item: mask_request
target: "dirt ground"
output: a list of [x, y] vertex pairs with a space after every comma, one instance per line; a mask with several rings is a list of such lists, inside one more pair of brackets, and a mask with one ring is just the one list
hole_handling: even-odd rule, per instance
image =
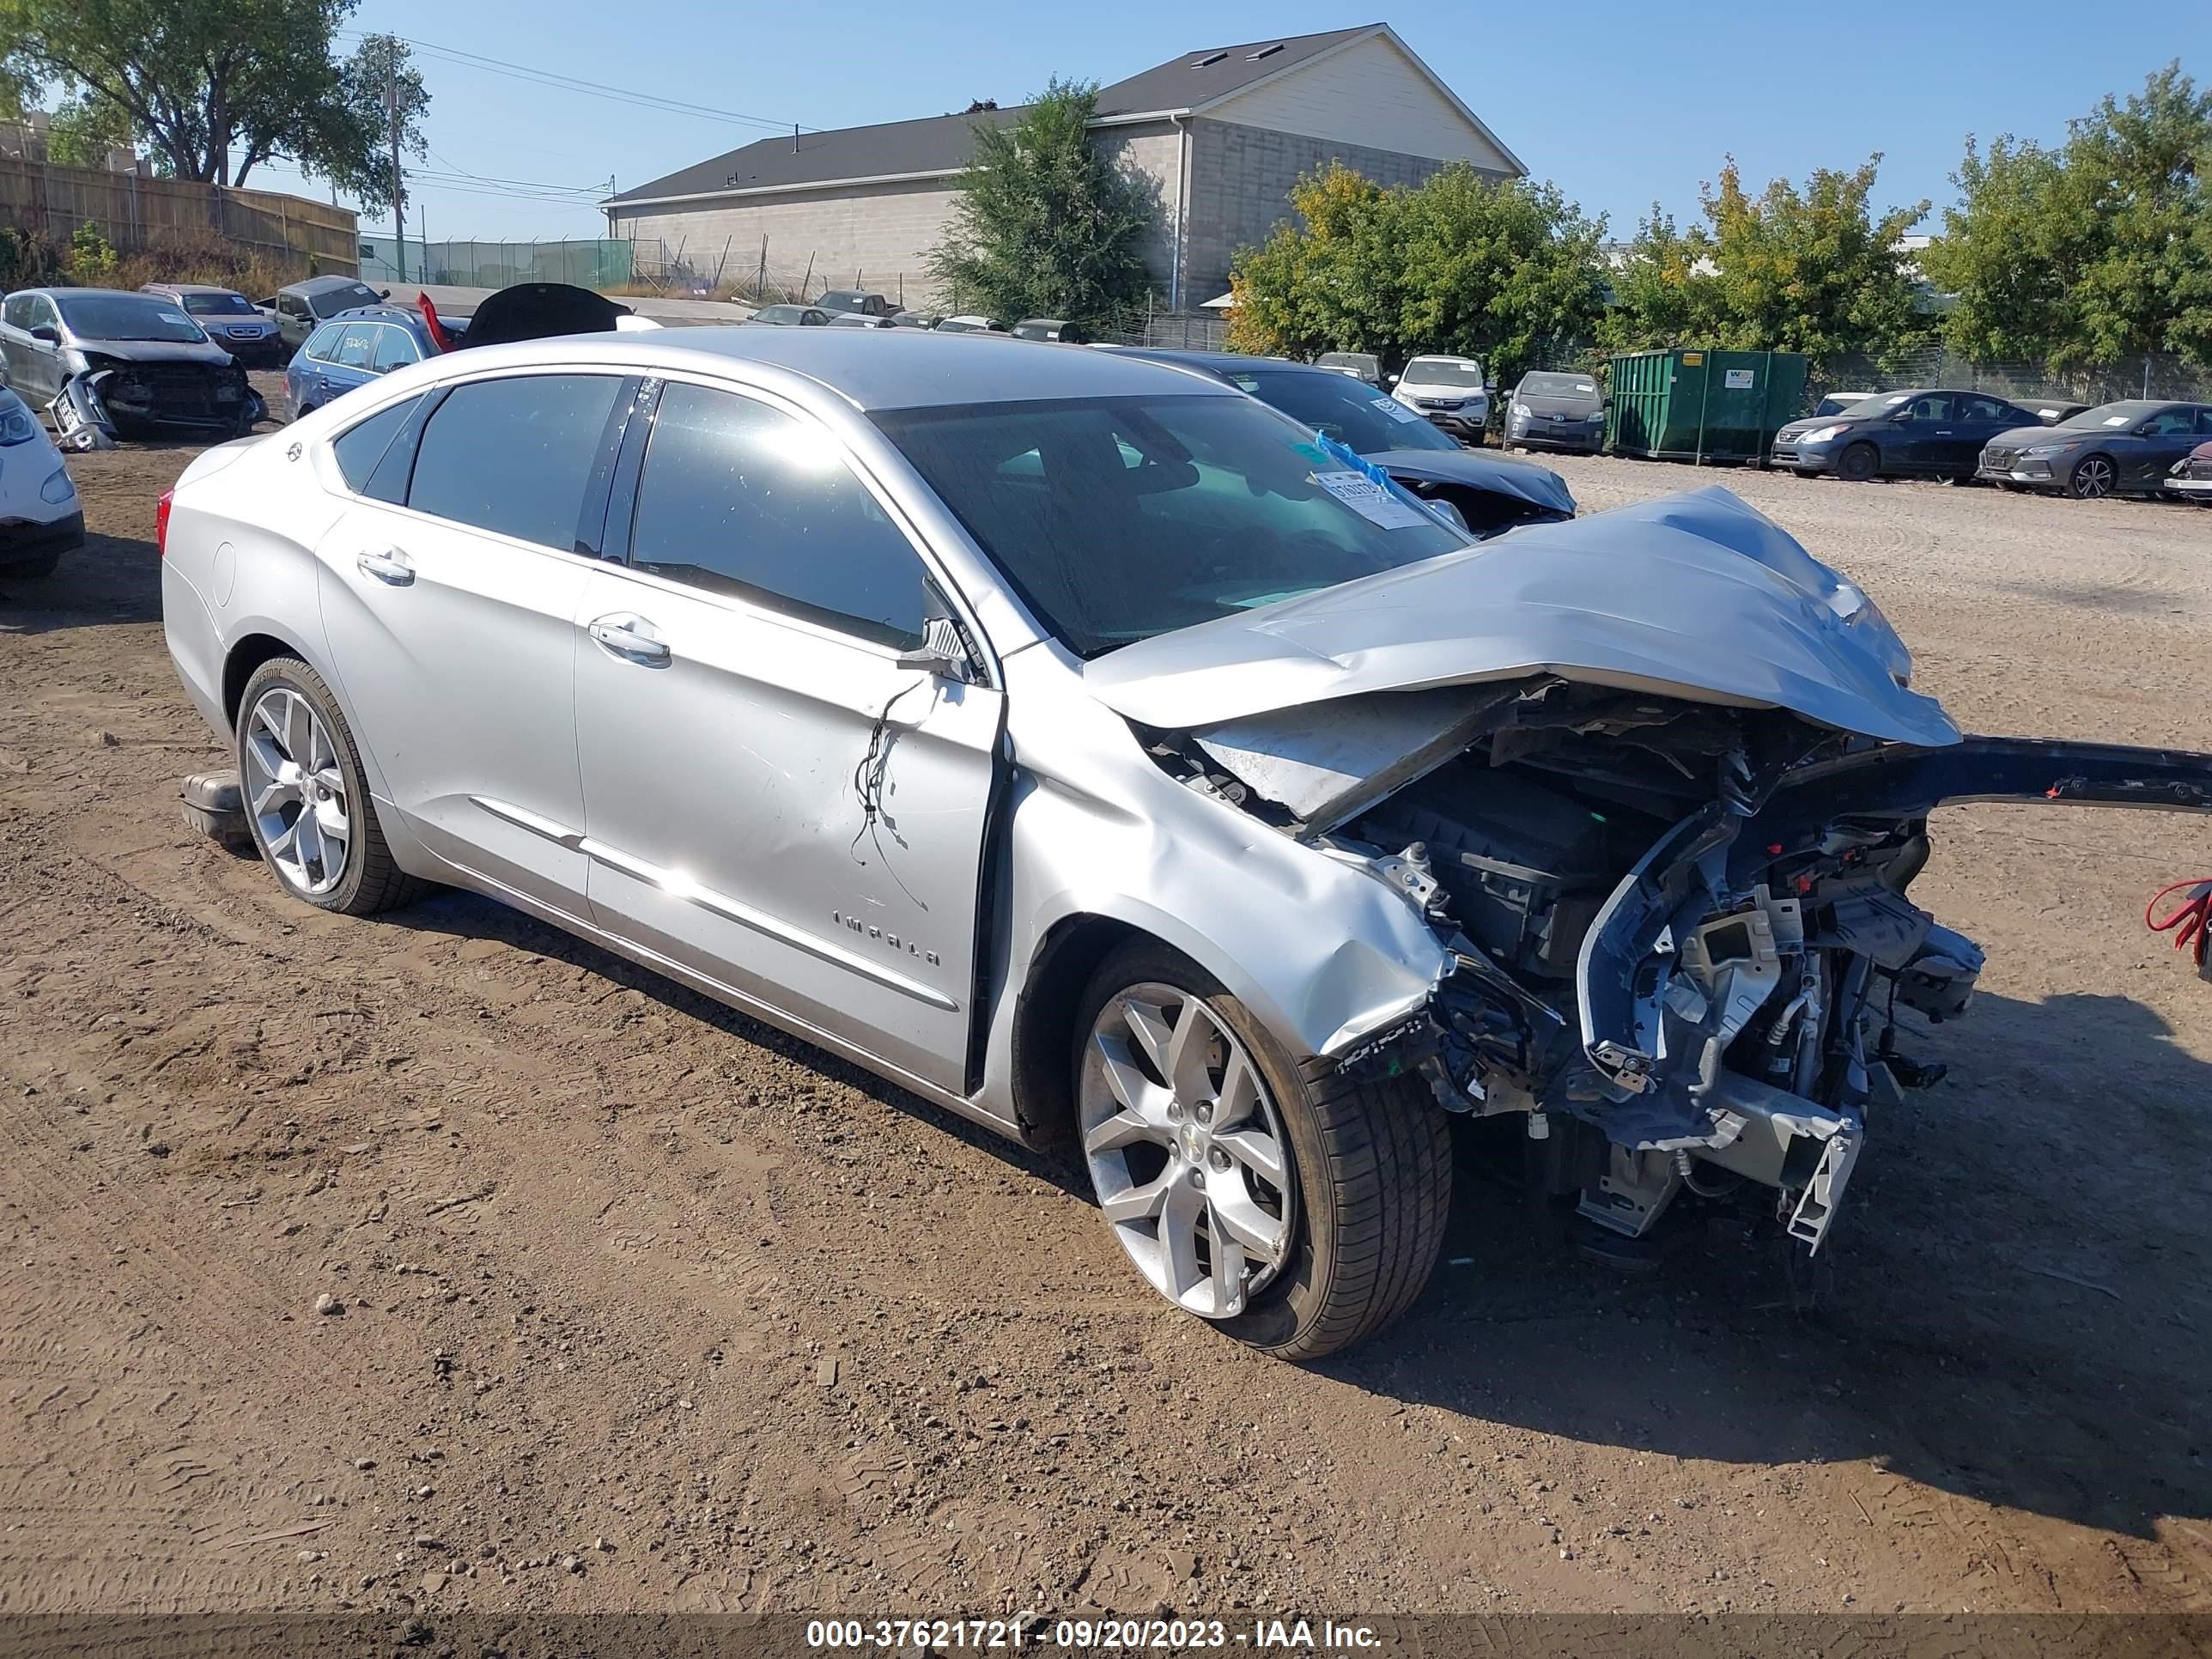
[[[1143, 1291], [1083, 1194], [1078, 1168], [1008, 1148], [782, 1036], [485, 901], [450, 894], [373, 923], [322, 916], [178, 821], [178, 778], [222, 758], [178, 689], [160, 639], [153, 502], [188, 458], [173, 448], [75, 460], [97, 539], [50, 581], [0, 583], [0, 1612], [325, 1607], [830, 1609], [862, 1614], [1044, 1611], [1978, 1610], [2212, 1609], [2211, 994], [2140, 920], [2151, 889], [2212, 868], [2203, 819], [1979, 806], [1946, 811], [1920, 898], [1990, 947], [1984, 993], [1965, 1022], [1914, 1036], [1951, 1076], [1875, 1127], [1810, 1314], [1780, 1258], [1715, 1229], [1645, 1279], [1622, 1279], [1540, 1239], [1470, 1145], [1443, 1264], [1403, 1325], [1353, 1355], [1304, 1370], [1251, 1357]], [[1922, 678], [1970, 728], [2212, 748], [2212, 514], [2160, 503], [2073, 504], [1931, 485], [1863, 486], [1597, 459], [1563, 465], [1589, 509], [1709, 482], [1737, 489], [1869, 587], [1917, 651]]]

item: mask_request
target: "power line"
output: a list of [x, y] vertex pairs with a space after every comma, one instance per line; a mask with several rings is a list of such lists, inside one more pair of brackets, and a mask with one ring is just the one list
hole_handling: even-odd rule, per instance
[[[504, 75], [532, 83], [672, 113], [763, 128], [780, 132], [791, 131], [793, 123], [702, 106], [653, 94], [607, 86], [407, 37], [399, 37], [407, 45], [434, 60]], [[367, 32], [345, 28], [334, 33], [347, 38], [367, 38]]]

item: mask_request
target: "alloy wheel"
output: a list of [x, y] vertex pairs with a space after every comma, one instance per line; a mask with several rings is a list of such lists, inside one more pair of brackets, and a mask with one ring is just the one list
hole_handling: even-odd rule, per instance
[[1079, 1104], [1083, 1149], [1102, 1212], [1134, 1265], [1160, 1292], [1188, 1311], [1215, 1320], [1236, 1317], [1290, 1260], [1297, 1212], [1288, 1139], [1263, 1079], [1243, 1044], [1196, 995], [1164, 984], [1144, 982], [1109, 999], [1097, 1017], [1083, 1052]]
[[2085, 459], [2077, 466], [2073, 476], [2073, 493], [2081, 499], [2101, 499], [2112, 494], [2115, 475], [2112, 463], [2102, 456], [2093, 455]]
[[332, 736], [306, 697], [289, 686], [276, 684], [258, 696], [247, 714], [241, 750], [242, 788], [266, 855], [286, 883], [305, 895], [329, 892], [343, 877], [353, 835], [347, 786]]

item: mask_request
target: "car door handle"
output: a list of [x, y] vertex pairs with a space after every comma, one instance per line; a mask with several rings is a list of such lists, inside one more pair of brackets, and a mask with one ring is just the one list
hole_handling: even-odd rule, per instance
[[662, 665], [670, 662], [672, 655], [667, 644], [658, 637], [654, 625], [647, 619], [631, 613], [617, 613], [597, 618], [589, 624], [589, 633], [595, 642], [613, 653], [646, 665]]
[[362, 573], [388, 585], [398, 586], [411, 585], [415, 579], [415, 572], [406, 556], [397, 548], [378, 550], [364, 550], [356, 556], [356, 566]]

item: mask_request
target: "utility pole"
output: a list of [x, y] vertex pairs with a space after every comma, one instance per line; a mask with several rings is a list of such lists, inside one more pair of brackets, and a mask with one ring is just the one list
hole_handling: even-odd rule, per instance
[[404, 185], [400, 165], [400, 124], [397, 77], [398, 40], [387, 35], [385, 42], [387, 70], [386, 100], [390, 135], [391, 173], [397, 253], [398, 280], [404, 284], [406, 280], [406, 251], [404, 246]]

